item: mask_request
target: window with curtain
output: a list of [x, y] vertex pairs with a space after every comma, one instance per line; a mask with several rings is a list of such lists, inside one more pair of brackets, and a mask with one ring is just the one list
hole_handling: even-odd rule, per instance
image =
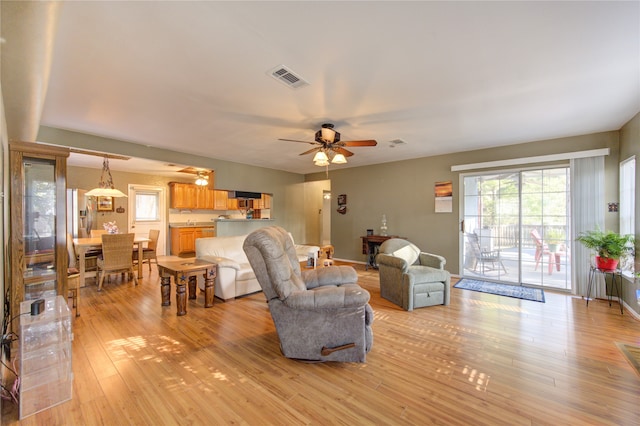
[[155, 221], [159, 220], [159, 192], [144, 192], [140, 191], [136, 192], [135, 207], [135, 221]]
[[[620, 179], [619, 183], [620, 199], [620, 206], [619, 210], [620, 218], [620, 234], [630, 234], [635, 235], [635, 155], [620, 163]], [[625, 276], [632, 276], [634, 272], [634, 255], [630, 254], [621, 259], [620, 263], [622, 271]]]

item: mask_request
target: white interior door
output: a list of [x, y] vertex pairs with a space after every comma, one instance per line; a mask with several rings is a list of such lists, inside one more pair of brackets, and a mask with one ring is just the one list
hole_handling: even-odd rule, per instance
[[128, 214], [129, 232], [135, 234], [140, 237], [148, 237], [150, 229], [156, 229], [160, 230], [160, 234], [156, 251], [157, 255], [165, 255], [166, 251], [167, 231], [165, 199], [166, 201], [166, 193], [165, 188], [161, 187], [130, 184], [128, 190], [128, 197], [129, 203]]

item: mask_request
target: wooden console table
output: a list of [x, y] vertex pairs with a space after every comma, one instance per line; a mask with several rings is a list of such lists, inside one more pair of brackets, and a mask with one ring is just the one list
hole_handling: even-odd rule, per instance
[[365, 271], [370, 267], [377, 269], [377, 265], [375, 261], [375, 258], [378, 252], [380, 245], [385, 241], [392, 238], [403, 238], [405, 237], [392, 236], [371, 235], [367, 236], [362, 236], [362, 253], [367, 256], [367, 262], [365, 266]]
[[176, 293], [177, 315], [181, 316], [186, 314], [186, 284], [189, 283], [189, 299], [196, 299], [196, 285], [197, 275], [201, 273], [204, 277], [205, 293], [205, 308], [213, 307], [214, 298], [214, 280], [217, 274], [217, 266], [216, 264], [197, 259], [195, 260], [173, 261], [157, 261], [159, 272], [161, 279], [161, 288], [162, 306], [170, 306], [170, 293], [171, 277], [174, 277], [176, 288]]

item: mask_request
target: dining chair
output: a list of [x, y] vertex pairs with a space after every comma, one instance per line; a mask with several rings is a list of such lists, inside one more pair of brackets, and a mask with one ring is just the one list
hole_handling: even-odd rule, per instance
[[67, 277], [67, 286], [68, 292], [71, 296], [72, 300], [72, 307], [76, 309], [76, 317], [80, 315], [79, 311], [80, 293], [80, 273], [74, 248], [72, 234], [67, 233], [66, 241], [67, 241], [68, 260]]
[[[147, 247], [143, 248], [142, 262], [144, 263], [147, 262], [149, 266], [149, 271], [151, 271], [151, 261], [154, 260], [157, 267], [157, 247], [159, 236], [160, 230], [154, 229], [150, 229], [148, 237], [150, 241], [148, 242]], [[138, 251], [133, 251], [133, 259], [134, 263], [138, 263]]]
[[90, 234], [91, 238], [100, 237], [100, 236], [108, 233], [107, 230], [92, 229], [90, 232]]
[[137, 276], [134, 272], [133, 263], [133, 254], [134, 233], [122, 234], [110, 234], [106, 233], [102, 235], [102, 256], [98, 258], [98, 266], [99, 280], [98, 291], [101, 291], [105, 275], [108, 273], [127, 273], [129, 277], [133, 276], [134, 283], [137, 287], [138, 281]]

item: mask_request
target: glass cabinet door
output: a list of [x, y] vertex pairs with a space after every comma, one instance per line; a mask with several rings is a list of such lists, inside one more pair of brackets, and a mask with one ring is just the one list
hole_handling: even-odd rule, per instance
[[23, 220], [24, 264], [23, 275], [24, 281], [24, 300], [29, 300], [56, 295], [56, 202], [55, 160], [24, 157], [23, 162], [24, 177], [23, 182]]
[[11, 214], [10, 258], [11, 272], [10, 313], [15, 316], [20, 310], [20, 304], [24, 301], [66, 294], [68, 255], [66, 244], [66, 161], [69, 154], [68, 149], [25, 142], [9, 142], [10, 158], [11, 190], [10, 194]]

